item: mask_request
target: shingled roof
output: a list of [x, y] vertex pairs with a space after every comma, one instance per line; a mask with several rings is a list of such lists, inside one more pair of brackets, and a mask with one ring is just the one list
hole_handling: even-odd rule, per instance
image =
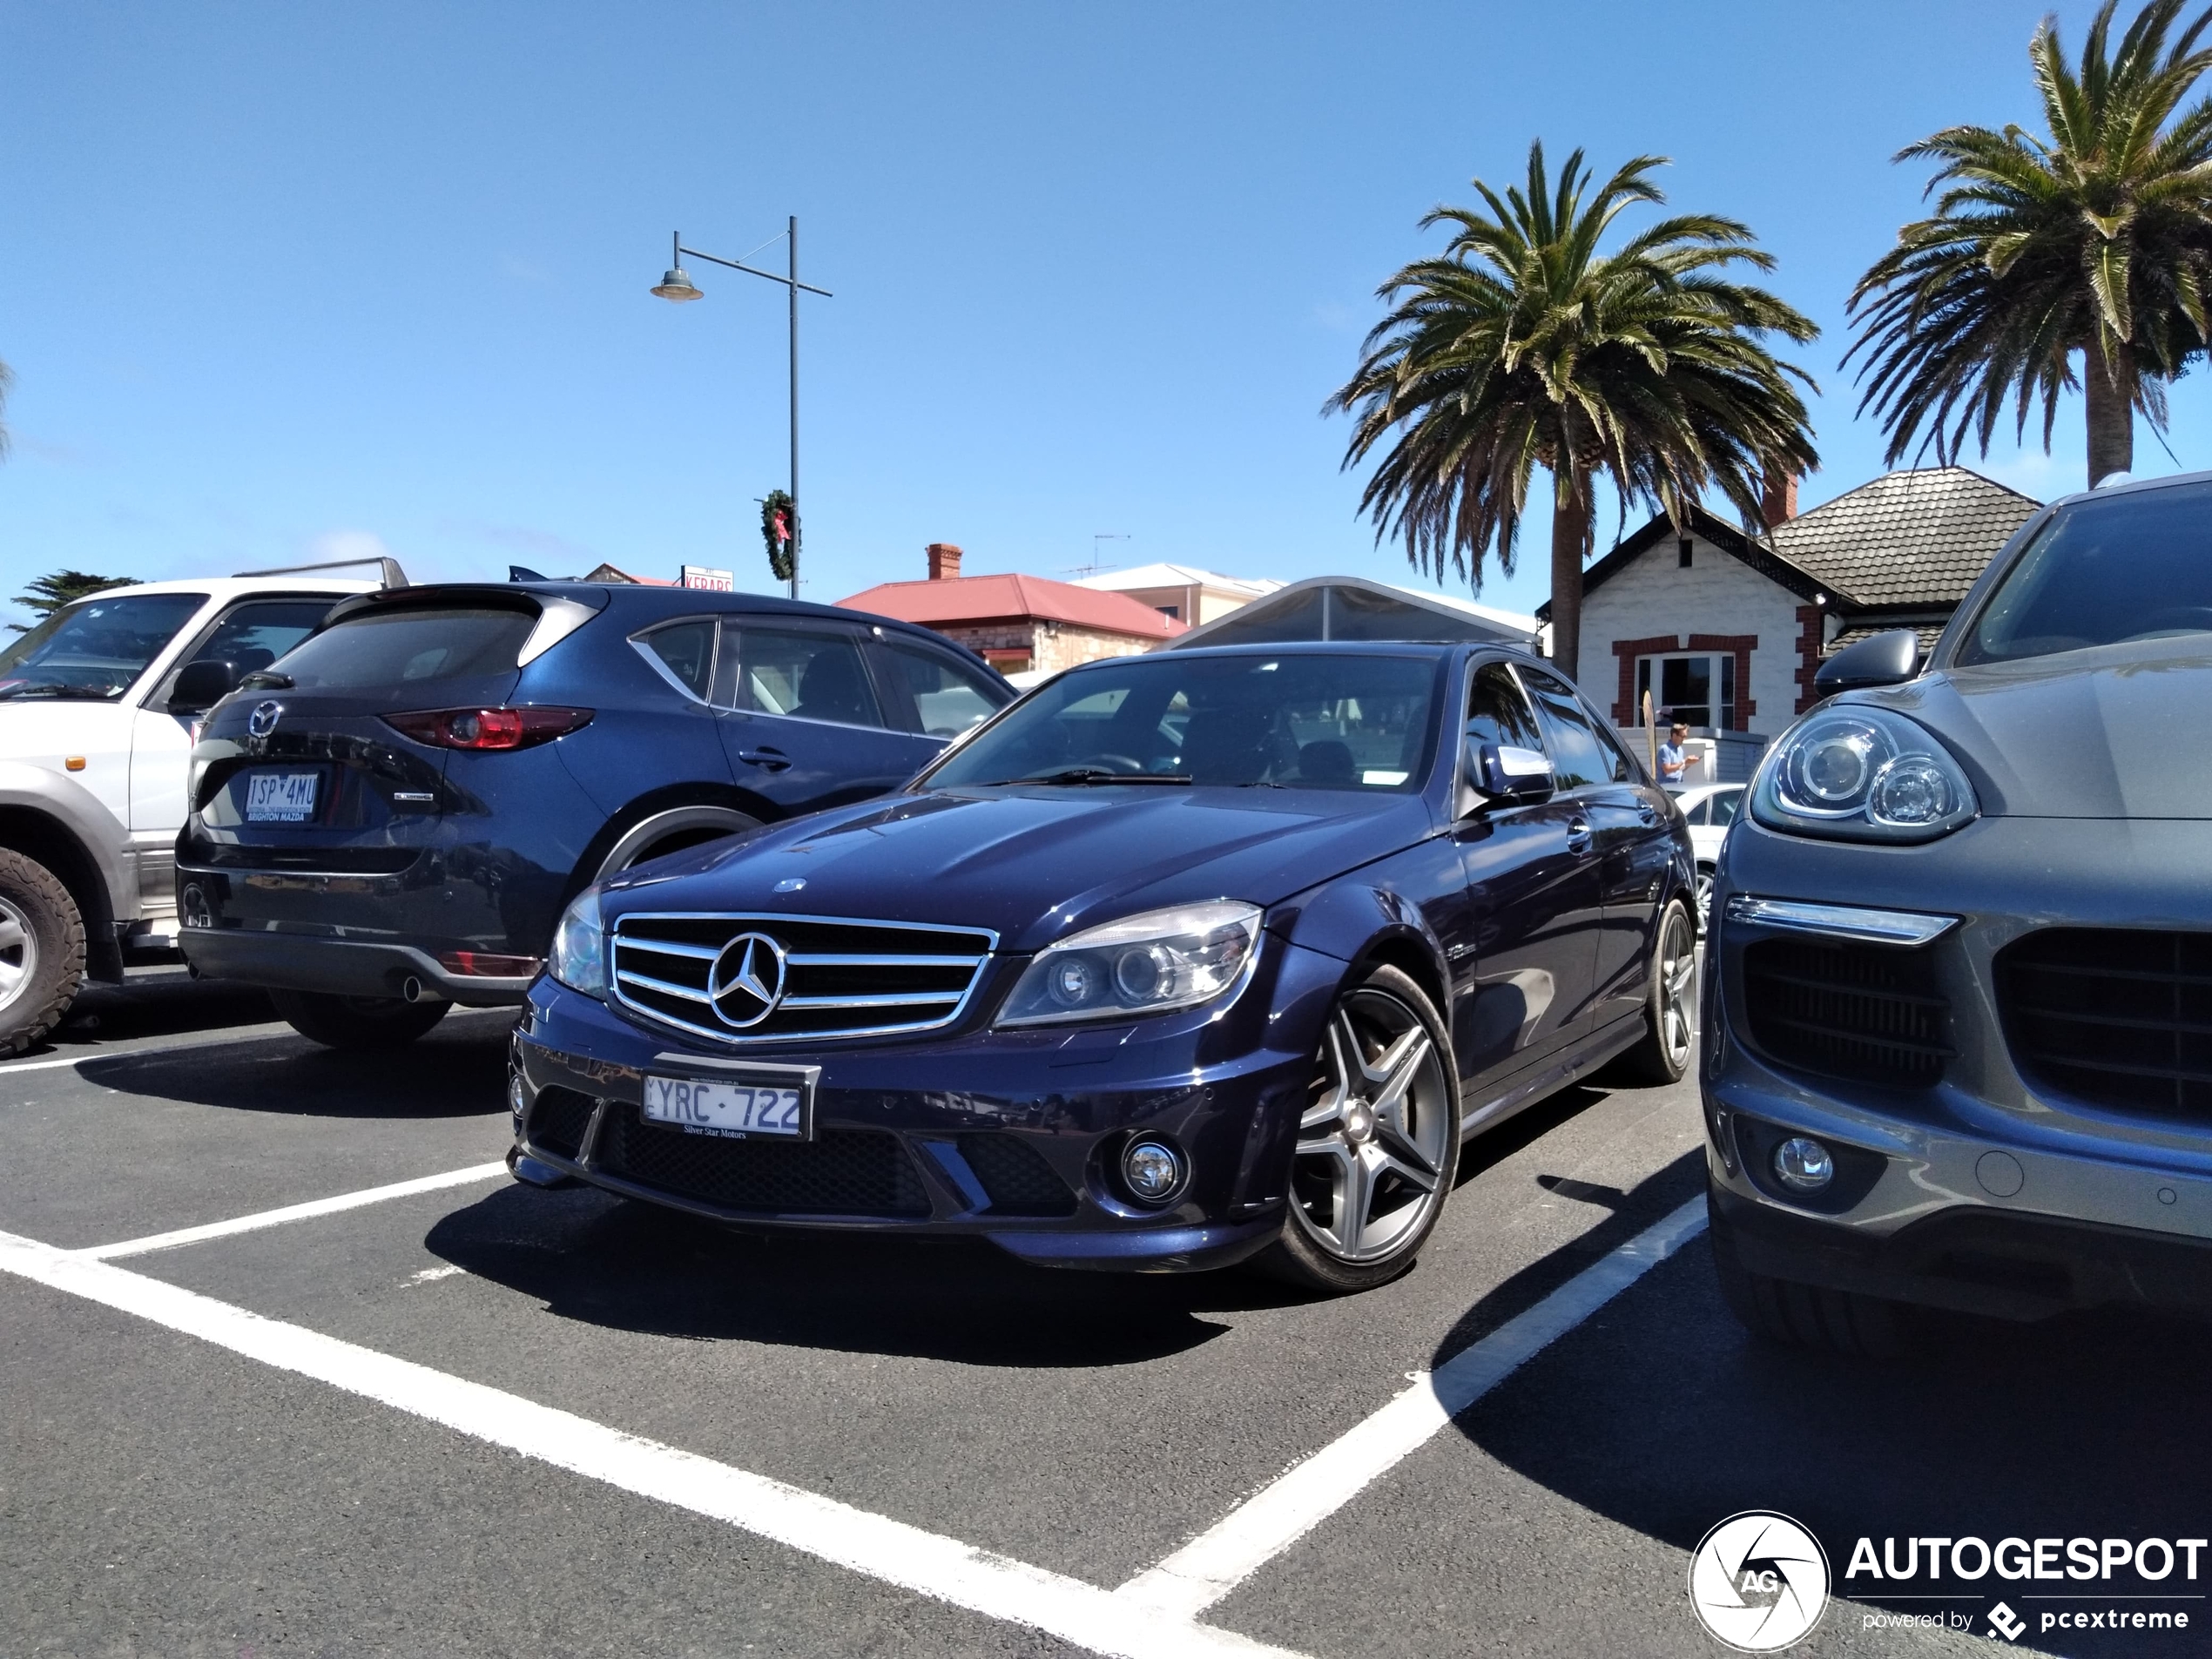
[[1776, 527], [1768, 538], [1775, 553], [1857, 605], [1955, 604], [2006, 541], [2041, 505], [2035, 500], [1963, 467], [1948, 466], [1889, 473]]

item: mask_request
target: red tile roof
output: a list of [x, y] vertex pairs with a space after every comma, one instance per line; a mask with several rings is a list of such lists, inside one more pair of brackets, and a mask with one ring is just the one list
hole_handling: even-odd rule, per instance
[[1096, 590], [1038, 577], [1008, 574], [883, 583], [836, 602], [840, 605], [930, 626], [1036, 618], [1147, 639], [1165, 639], [1186, 631], [1184, 624], [1122, 593]]

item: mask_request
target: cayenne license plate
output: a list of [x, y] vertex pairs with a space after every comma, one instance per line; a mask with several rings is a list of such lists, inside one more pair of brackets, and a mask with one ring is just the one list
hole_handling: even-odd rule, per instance
[[255, 772], [247, 778], [244, 816], [248, 823], [306, 823], [314, 816], [320, 774], [312, 771], [291, 772]]
[[783, 1069], [711, 1079], [647, 1075], [644, 1080], [642, 1111], [645, 1119], [699, 1135], [733, 1138], [772, 1137], [788, 1139], [810, 1139], [814, 1067]]

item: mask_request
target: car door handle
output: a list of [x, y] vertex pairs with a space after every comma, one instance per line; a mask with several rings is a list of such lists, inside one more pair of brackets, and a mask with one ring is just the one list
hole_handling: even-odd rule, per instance
[[1592, 835], [1589, 825], [1586, 819], [1577, 819], [1570, 822], [1568, 832], [1568, 845], [1569, 852], [1577, 856], [1587, 854], [1592, 845]]
[[1656, 809], [1649, 801], [1639, 799], [1637, 806], [1638, 818], [1644, 826], [1649, 826], [1655, 825], [1657, 821], [1658, 816]]
[[780, 752], [771, 747], [764, 747], [759, 750], [737, 752], [735, 759], [747, 764], [760, 766], [772, 772], [779, 772], [789, 768], [792, 762]]

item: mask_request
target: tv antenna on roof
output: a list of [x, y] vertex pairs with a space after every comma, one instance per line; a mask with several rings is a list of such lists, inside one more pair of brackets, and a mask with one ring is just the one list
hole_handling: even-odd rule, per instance
[[1100, 543], [1110, 539], [1134, 539], [1128, 533], [1095, 533], [1092, 538], [1094, 544], [1092, 555], [1088, 565], [1067, 568], [1062, 573], [1094, 577], [1102, 570]]

